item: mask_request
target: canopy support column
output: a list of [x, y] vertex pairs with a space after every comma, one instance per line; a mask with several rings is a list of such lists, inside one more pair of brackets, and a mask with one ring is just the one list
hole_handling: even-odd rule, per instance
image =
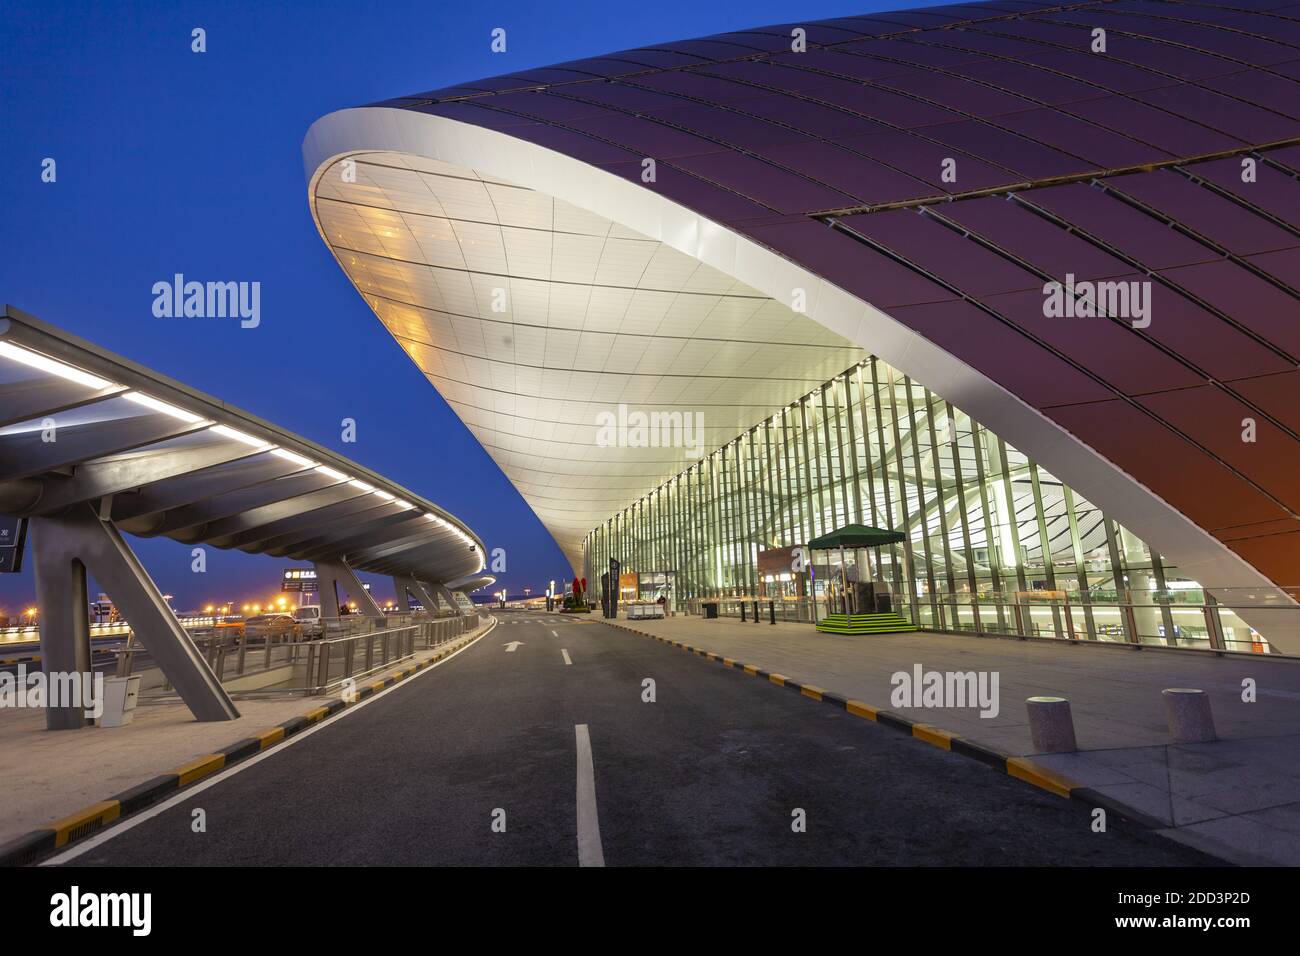
[[[55, 673], [92, 674], [86, 576], [89, 570], [130, 624], [131, 630], [199, 721], [229, 721], [240, 716], [234, 704], [117, 528], [109, 521], [100, 518], [90, 505], [85, 505], [62, 517], [33, 517], [31, 521], [43, 667], [48, 678]], [[47, 729], [76, 729], [88, 724], [83, 705], [47, 706]]]

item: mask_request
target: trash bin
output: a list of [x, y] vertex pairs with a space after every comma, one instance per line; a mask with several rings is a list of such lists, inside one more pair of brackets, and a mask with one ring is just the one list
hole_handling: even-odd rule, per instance
[[707, 602], [703, 604], [704, 616], [707, 619], [714, 619], [718, 618], [718, 604], [715, 602]]
[[132, 721], [138, 698], [141, 679], [141, 675], [134, 675], [127, 677], [110, 677], [104, 681], [104, 694], [103, 711], [99, 719], [99, 727], [114, 727], [126, 725]]

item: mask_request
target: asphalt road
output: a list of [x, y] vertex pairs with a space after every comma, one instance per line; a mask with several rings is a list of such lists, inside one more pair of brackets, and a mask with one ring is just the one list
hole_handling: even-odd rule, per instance
[[[1193, 850], [1116, 831], [1091, 833], [1087, 809], [980, 765], [742, 673], [602, 624], [527, 612], [499, 612], [502, 624], [459, 655], [168, 809], [80, 855], [74, 865], [575, 865], [579, 862], [580, 724], [589, 735], [600, 852], [606, 865], [1196, 865], [1213, 862]], [[206, 833], [191, 830], [193, 809], [206, 811]], [[655, 680], [656, 702], [642, 702], [644, 678]], [[588, 858], [593, 850], [590, 812], [582, 834]], [[806, 833], [791, 828], [796, 808], [806, 814]], [[505, 833], [492, 830], [495, 810], [504, 810]]]

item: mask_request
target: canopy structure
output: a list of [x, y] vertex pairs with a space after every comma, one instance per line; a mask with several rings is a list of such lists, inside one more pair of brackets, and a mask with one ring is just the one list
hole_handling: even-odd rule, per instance
[[467, 526], [428, 500], [353, 461], [218, 400], [98, 348], [12, 307], [6, 307], [0, 326], [0, 512], [29, 518], [62, 516], [89, 504], [125, 532], [305, 561], [345, 559], [351, 568], [381, 574], [407, 574], [439, 584], [478, 574], [486, 567], [484, 546]]
[[[431, 502], [355, 462], [219, 400], [106, 351], [13, 308], [6, 306], [0, 318], [0, 513], [30, 521], [44, 667], [49, 671], [86, 672], [91, 667], [86, 615], [86, 574], [90, 573], [124, 613], [138, 639], [200, 720], [230, 720], [239, 714], [122, 535], [164, 536], [191, 546], [194, 561], [200, 562], [204, 545], [314, 563], [323, 609], [337, 615], [337, 585], [371, 618], [384, 615], [356, 576], [356, 570], [392, 576], [401, 598], [403, 588], [432, 610], [440, 596], [453, 612], [458, 606], [446, 583], [479, 580], [485, 568], [485, 546], [465, 524]], [[82, 727], [85, 715], [72, 708], [49, 708], [49, 726], [56, 729]]]
[[876, 528], [858, 524], [848, 524], [834, 531], [810, 541], [807, 546], [813, 550], [847, 549], [873, 547], [902, 542], [907, 538], [903, 533], [890, 530]]

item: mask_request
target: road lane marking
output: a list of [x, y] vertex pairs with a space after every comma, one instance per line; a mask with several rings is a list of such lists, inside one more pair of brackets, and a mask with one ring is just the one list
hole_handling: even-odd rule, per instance
[[329, 718], [283, 741], [277, 745], [182, 790], [171, 798], [130, 816], [117, 825], [104, 830], [95, 836], [78, 843], [69, 850], [43, 861], [38, 865], [45, 867], [64, 864], [73, 860], [90, 850], [182, 803], [225, 780], [250, 768], [264, 760], [274, 756], [367, 707], [410, 682], [431, 673], [472, 647], [494, 630], [496, 625], [495, 620], [484, 633], [466, 645], [412, 675], [337, 712]]
[[571, 665], [572, 663], [570, 656], [567, 650], [562, 648], [561, 652], [566, 665]]
[[517, 641], [512, 641], [503, 645], [505, 648], [507, 653], [511, 653], [515, 652], [518, 646], [522, 646], [525, 642]]
[[576, 817], [579, 866], [604, 867], [604, 860], [599, 827], [594, 778], [594, 768], [588, 726], [584, 724], [575, 725], [577, 753]]
[[556, 631], [552, 628], [550, 631], [551, 636], [553, 636], [557, 637], [558, 635]]

